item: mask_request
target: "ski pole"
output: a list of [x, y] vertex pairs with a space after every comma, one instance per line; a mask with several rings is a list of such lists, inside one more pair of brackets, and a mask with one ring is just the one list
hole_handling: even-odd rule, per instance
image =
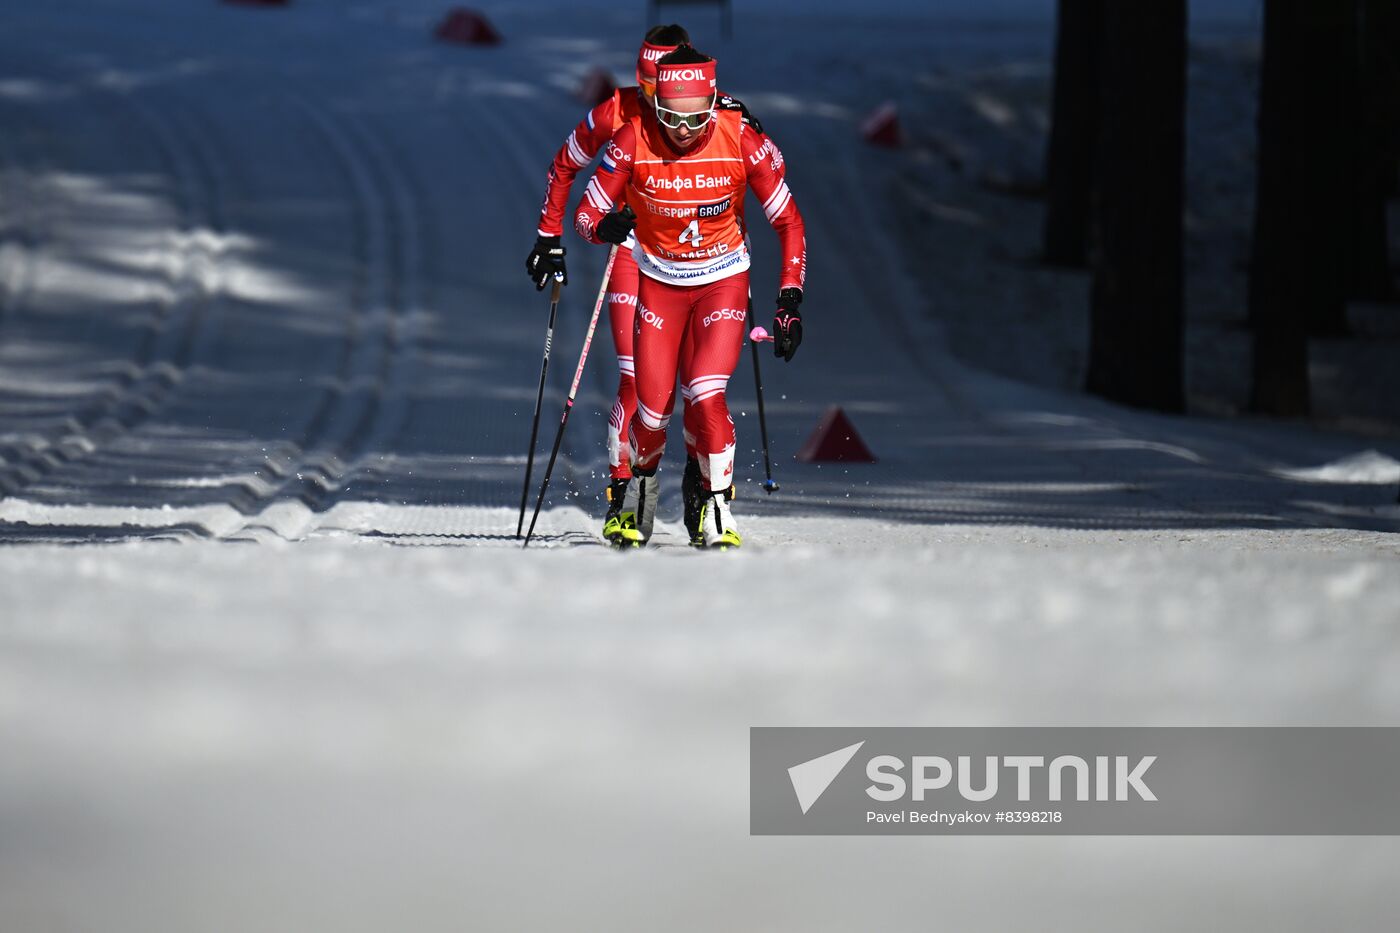
[[522, 547], [527, 547], [531, 539], [550, 480], [565, 429], [584, 370], [588, 355], [604, 301], [608, 284], [618, 251], [618, 245], [613, 245], [610, 250], [592, 315], [571, 387], [563, 411], [532, 518]]
[[765, 338], [770, 339], [762, 327], [753, 326], [753, 311], [752, 298], [750, 292], [747, 310], [749, 322], [752, 327], [750, 334], [750, 346], [752, 354], [761, 437], [765, 467], [766, 478], [761, 486], [765, 492], [771, 494], [780, 488], [778, 483], [773, 481], [763, 394], [763, 389], [757, 345], [760, 338], [754, 337], [755, 333], [762, 332]]
[[537, 397], [534, 413], [524, 481], [518, 519], [516, 538], [521, 537], [530, 484], [543, 396], [552, 343], [552, 337], [555, 326], [557, 309], [560, 299], [562, 287], [562, 280], [557, 272], [553, 286]]

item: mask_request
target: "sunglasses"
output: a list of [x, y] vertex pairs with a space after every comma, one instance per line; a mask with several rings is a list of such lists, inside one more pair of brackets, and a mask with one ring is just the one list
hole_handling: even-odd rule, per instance
[[686, 112], [671, 110], [662, 106], [657, 102], [655, 108], [658, 121], [664, 126], [673, 129], [678, 129], [683, 126], [693, 130], [705, 126], [713, 116], [714, 108], [713, 104], [705, 110], [692, 112]]

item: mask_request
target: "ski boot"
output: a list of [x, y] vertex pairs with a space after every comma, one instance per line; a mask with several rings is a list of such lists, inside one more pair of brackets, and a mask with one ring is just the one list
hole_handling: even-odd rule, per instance
[[704, 491], [702, 503], [701, 525], [706, 547], [728, 550], [742, 546], [742, 538], [738, 531], [729, 506], [736, 494], [735, 488], [732, 484], [725, 490]]
[[630, 510], [626, 508], [626, 500], [630, 483], [630, 479], [613, 479], [606, 490], [608, 503], [602, 535], [614, 548], [633, 547], [638, 546], [635, 540], [636, 522], [635, 507]]
[[698, 459], [688, 458], [686, 464], [682, 482], [683, 517], [689, 540], [690, 547], [705, 548], [705, 538], [703, 526], [705, 509], [704, 504], [705, 494]]

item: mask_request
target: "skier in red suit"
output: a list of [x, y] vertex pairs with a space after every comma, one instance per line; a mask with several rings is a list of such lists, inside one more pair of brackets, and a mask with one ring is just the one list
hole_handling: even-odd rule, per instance
[[[751, 187], [778, 235], [782, 255], [780, 283], [774, 322], [775, 354], [790, 361], [802, 338], [800, 307], [806, 267], [804, 224], [784, 177], [782, 154], [771, 140], [746, 126], [739, 112], [718, 108], [715, 61], [685, 45], [659, 60], [655, 108], [619, 130], [605, 149], [602, 164], [591, 180], [574, 223], [579, 234], [595, 243], [634, 243], [632, 253], [640, 272], [634, 331], [637, 407], [629, 428], [631, 467], [639, 477], [655, 478], [673, 408], [677, 373], [682, 374], [686, 434], [694, 439], [699, 475], [683, 479], [687, 528], [694, 546], [738, 547], [742, 541], [732, 515], [735, 433], [725, 397], [727, 382], [736, 367], [744, 339], [750, 258], [742, 210], [743, 196]], [[631, 206], [635, 220], [613, 207]]]

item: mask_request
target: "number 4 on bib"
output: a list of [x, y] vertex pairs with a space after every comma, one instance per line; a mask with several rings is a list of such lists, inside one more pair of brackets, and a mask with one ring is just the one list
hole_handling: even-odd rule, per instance
[[678, 238], [678, 243], [683, 244], [689, 243], [693, 247], [698, 247], [704, 238], [699, 231], [699, 218], [690, 221], [690, 222], [681, 233]]

